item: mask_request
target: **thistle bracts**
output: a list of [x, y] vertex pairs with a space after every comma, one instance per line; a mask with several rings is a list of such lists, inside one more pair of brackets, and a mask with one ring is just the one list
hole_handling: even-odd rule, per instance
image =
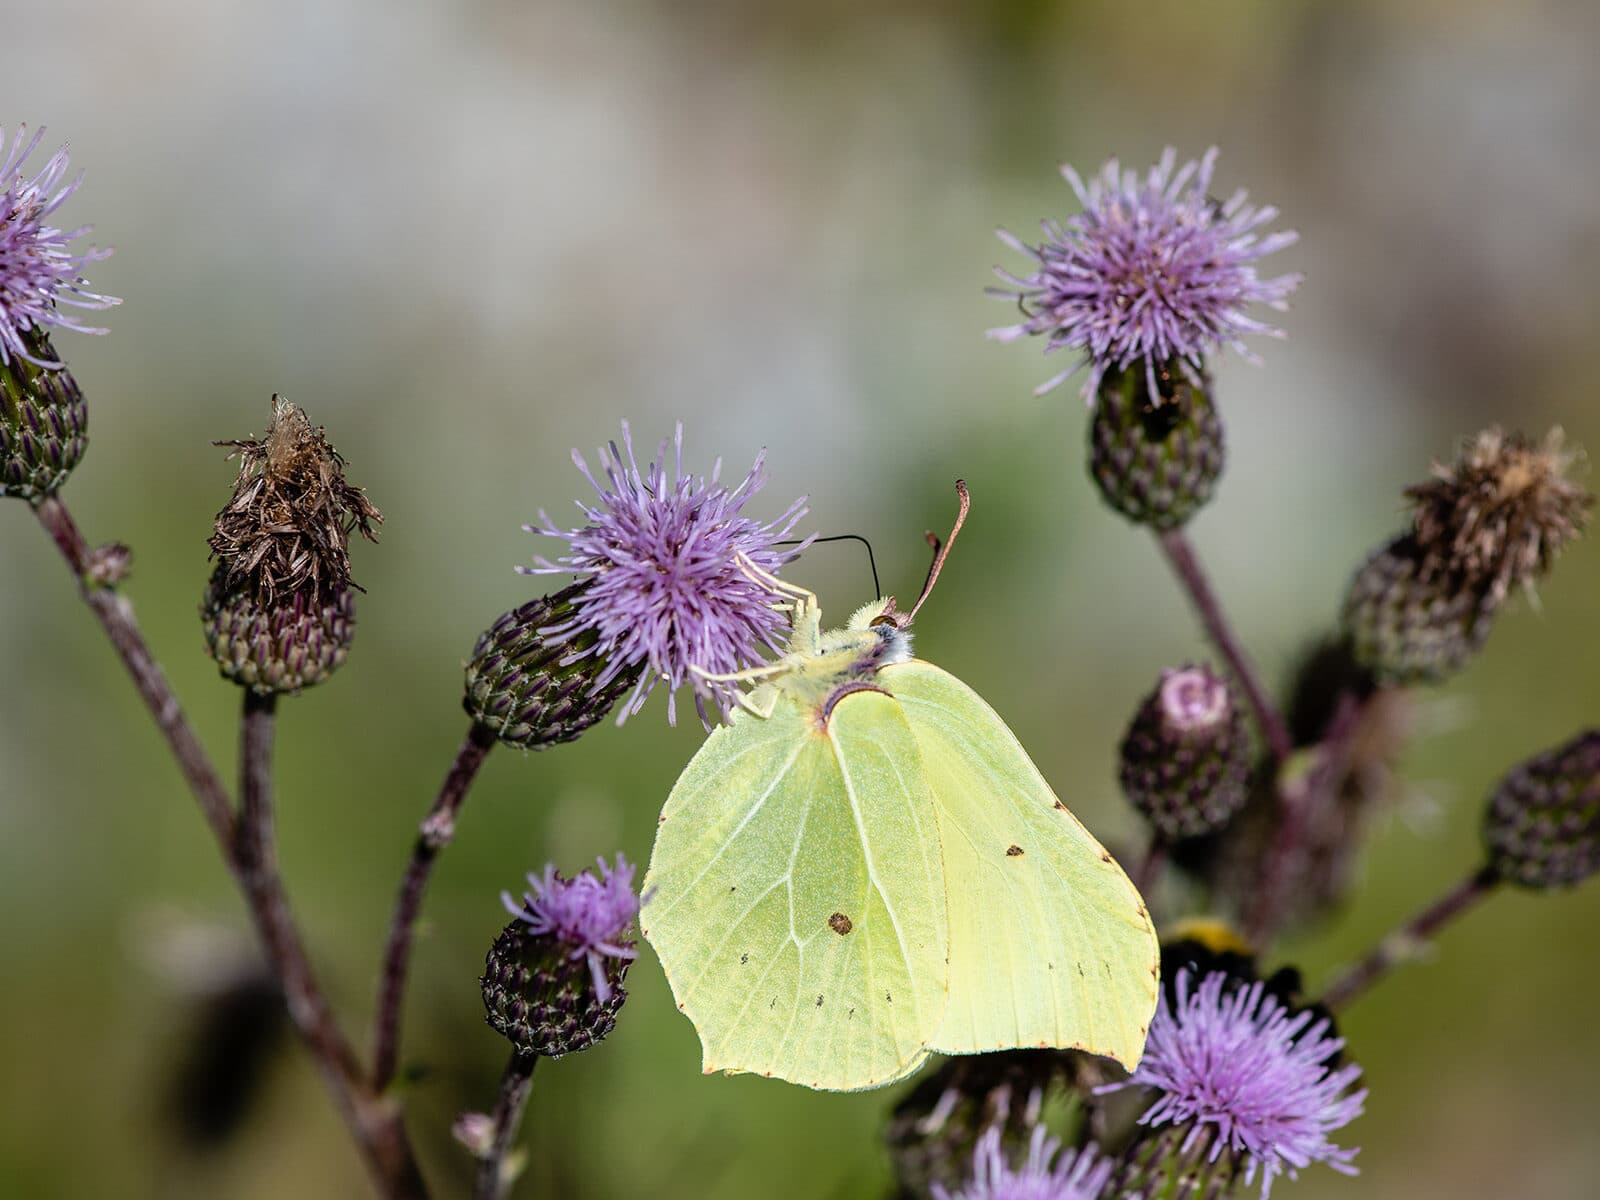
[[1102, 378], [1089, 429], [1089, 471], [1106, 503], [1131, 520], [1163, 531], [1183, 526], [1210, 498], [1225, 461], [1223, 426], [1206, 381], [1192, 382], [1182, 372], [1189, 368], [1173, 362], [1155, 374], [1157, 392], [1151, 393], [1149, 374], [1142, 365], [1108, 373]]
[[1564, 446], [1560, 429], [1538, 442], [1493, 427], [1468, 440], [1454, 464], [1435, 464], [1433, 478], [1405, 490], [1414, 507], [1412, 528], [1372, 553], [1351, 582], [1344, 605], [1344, 623], [1358, 661], [1381, 683], [1400, 685], [1438, 681], [1462, 667], [1484, 644], [1496, 615], [1514, 587], [1529, 587], [1549, 569], [1560, 550], [1580, 535], [1595, 497], [1568, 477], [1581, 454]]
[[[82, 457], [87, 447], [87, 408], [77, 383], [66, 367], [48, 368], [20, 355], [13, 355], [8, 364], [0, 365], [0, 496], [13, 496], [35, 503], [56, 492]], [[21, 344], [36, 358], [53, 359], [50, 340], [42, 329], [34, 328], [19, 335]]]
[[1161, 836], [1173, 842], [1214, 832], [1226, 824], [1247, 800], [1251, 749], [1242, 716], [1226, 682], [1205, 666], [1189, 666], [1164, 672], [1158, 687], [1143, 701], [1120, 745], [1119, 778], [1125, 795]]
[[466, 669], [464, 708], [474, 720], [490, 729], [501, 742], [524, 749], [538, 749], [573, 740], [598, 721], [635, 686], [645, 665], [641, 662], [612, 675], [607, 659], [593, 651], [599, 633], [585, 628], [568, 637], [554, 639], [545, 631], [571, 623], [575, 612], [574, 602], [588, 587], [582, 581], [503, 614], [478, 640]]
[[383, 518], [361, 490], [344, 480], [342, 458], [296, 406], [274, 395], [272, 420], [264, 437], [227, 442], [241, 462], [231, 501], [219, 513], [209, 543], [217, 563], [201, 604], [201, 614], [207, 648], [225, 678], [262, 694], [294, 692], [325, 680], [345, 659], [354, 633], [354, 585], [349, 576], [348, 537], [356, 530], [375, 542], [374, 526]]
[[1501, 780], [1490, 798], [1484, 817], [1483, 837], [1492, 867], [1502, 880], [1535, 890], [1576, 885], [1600, 868], [1600, 729], [1589, 729], [1568, 742], [1519, 764]]
[[1412, 534], [1405, 534], [1374, 551], [1350, 582], [1341, 616], [1356, 660], [1381, 684], [1404, 685], [1437, 682], [1462, 668], [1485, 644], [1497, 609], [1486, 592], [1456, 572], [1442, 569]]
[[261, 693], [295, 692], [326, 680], [345, 660], [355, 632], [354, 589], [304, 587], [265, 603], [251, 586], [228, 585], [226, 566], [216, 567], [200, 607], [207, 649], [225, 678]]
[[1211, 1155], [1217, 1136], [1211, 1128], [1166, 1127], [1146, 1133], [1132, 1144], [1117, 1163], [1104, 1196], [1142, 1200], [1220, 1200], [1244, 1193], [1243, 1175], [1235, 1156], [1227, 1154]]
[[511, 1042], [519, 1053], [555, 1057], [587, 1049], [609, 1035], [626, 998], [623, 982], [636, 953], [630, 933], [640, 902], [631, 887], [635, 868], [619, 855], [614, 867], [599, 859], [597, 874], [587, 870], [568, 880], [548, 865], [542, 875], [529, 874], [530, 889], [518, 903], [507, 894], [502, 899], [515, 919], [507, 925], [490, 949], [481, 983], [488, 1023]]
[[623, 983], [629, 963], [616, 959], [606, 968], [611, 990], [602, 1002], [591, 987], [589, 967], [560, 953], [552, 954], [545, 940], [531, 933], [523, 922], [514, 921], [507, 925], [490, 949], [481, 982], [488, 1023], [520, 1051], [552, 1058], [587, 1049], [610, 1035], [626, 995]]

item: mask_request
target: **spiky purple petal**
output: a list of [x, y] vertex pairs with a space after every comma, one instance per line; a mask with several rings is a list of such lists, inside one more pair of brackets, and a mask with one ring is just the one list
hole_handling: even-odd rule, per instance
[[1282, 311], [1301, 276], [1288, 274], [1265, 280], [1258, 277], [1255, 261], [1296, 241], [1295, 232], [1260, 233], [1277, 215], [1276, 208], [1250, 206], [1242, 189], [1220, 203], [1207, 195], [1218, 151], [1213, 147], [1200, 159], [1175, 170], [1176, 152], [1169, 147], [1142, 182], [1113, 158], [1086, 184], [1069, 165], [1061, 168], [1084, 210], [1065, 222], [1043, 221], [1044, 241], [1036, 248], [1001, 230], [1002, 241], [1036, 261], [1033, 271], [1021, 276], [996, 267], [996, 274], [1010, 286], [990, 291], [1018, 302], [1025, 320], [988, 331], [995, 340], [1012, 341], [1027, 335], [1046, 335], [1046, 353], [1062, 349], [1080, 351], [1083, 358], [1036, 389], [1039, 394], [1053, 389], [1086, 364], [1090, 371], [1083, 395], [1092, 402], [1103, 374], [1143, 362], [1151, 396], [1160, 395], [1156, 374], [1169, 363], [1184, 364], [1198, 379], [1206, 350], [1228, 345], [1255, 362], [1241, 338], [1249, 333], [1282, 336], [1282, 332], [1246, 314], [1254, 302]]
[[1358, 1150], [1334, 1146], [1328, 1136], [1360, 1115], [1367, 1092], [1348, 1090], [1362, 1073], [1358, 1065], [1330, 1066], [1345, 1043], [1332, 1033], [1330, 1020], [1308, 1011], [1291, 1012], [1258, 981], [1223, 994], [1231, 978], [1221, 970], [1208, 973], [1194, 989], [1192, 974], [1186, 969], [1177, 975], [1175, 1008], [1164, 992], [1139, 1067], [1127, 1081], [1097, 1089], [1103, 1093], [1136, 1086], [1155, 1089], [1158, 1097], [1139, 1119], [1144, 1126], [1191, 1125], [1187, 1146], [1198, 1139], [1208, 1126], [1216, 1132], [1209, 1155], [1213, 1161], [1226, 1150], [1243, 1156], [1247, 1185], [1260, 1175], [1263, 1200], [1280, 1173], [1295, 1179], [1300, 1168], [1319, 1161], [1345, 1174], [1357, 1173], [1351, 1162]]
[[[552, 561], [539, 557], [523, 573], [571, 573], [588, 580], [571, 621], [545, 631], [552, 638], [572, 637], [592, 628], [599, 638], [590, 651], [608, 661], [595, 687], [602, 688], [621, 671], [643, 662], [647, 670], [620, 717], [637, 712], [657, 681], [674, 693], [686, 683], [691, 684], [703, 720], [706, 698], [725, 708], [733, 691], [703, 676], [731, 674], [760, 661], [762, 652], [780, 646], [787, 626], [778, 595], [746, 565], [773, 574], [799, 551], [778, 547], [806, 511], [802, 497], [767, 525], [741, 514], [742, 507], [764, 484], [764, 451], [736, 488], [719, 484], [720, 459], [708, 478], [683, 472], [681, 425], [677, 426], [670, 465], [664, 440], [654, 461], [642, 470], [637, 462], [627, 422], [623, 422], [623, 449], [614, 442], [600, 451], [600, 479], [575, 450], [572, 459], [599, 495], [598, 505], [578, 504], [587, 524], [569, 531], [558, 528], [541, 512], [541, 524], [525, 529], [568, 542], [568, 553]], [[669, 719], [675, 720], [675, 700], [669, 696]]]
[[1034, 1128], [1026, 1161], [1013, 1169], [1002, 1148], [1000, 1127], [992, 1127], [983, 1134], [974, 1151], [971, 1179], [955, 1194], [936, 1182], [932, 1187], [934, 1200], [1094, 1200], [1105, 1186], [1114, 1166], [1110, 1160], [1101, 1158], [1092, 1148], [1082, 1150], [1062, 1149], [1058, 1140], [1049, 1136], [1043, 1124]]
[[42, 368], [60, 368], [60, 361], [39, 359], [28, 351], [23, 333], [46, 326], [103, 334], [105, 329], [90, 327], [62, 311], [61, 305], [87, 310], [106, 309], [121, 300], [91, 292], [81, 273], [86, 264], [109, 257], [110, 249], [93, 249], [73, 254], [68, 243], [90, 231], [88, 225], [66, 232], [47, 221], [78, 188], [82, 176], [63, 184], [70, 162], [66, 146], [59, 148], [32, 179], [23, 178], [22, 165], [43, 138], [43, 127], [28, 138], [26, 125], [19, 125], [8, 152], [3, 132], [0, 128], [0, 365], [9, 364], [13, 355]]
[[547, 936], [570, 947], [569, 959], [587, 958], [599, 1003], [606, 1004], [612, 992], [603, 966], [606, 956], [632, 961], [638, 955], [628, 934], [639, 910], [639, 898], [632, 887], [635, 868], [619, 853], [614, 867], [598, 858], [599, 877], [586, 870], [569, 880], [562, 877], [553, 865], [546, 865], [542, 876], [531, 872], [527, 877], [530, 889], [519, 902], [503, 891], [502, 902], [512, 916], [523, 921], [535, 935]]

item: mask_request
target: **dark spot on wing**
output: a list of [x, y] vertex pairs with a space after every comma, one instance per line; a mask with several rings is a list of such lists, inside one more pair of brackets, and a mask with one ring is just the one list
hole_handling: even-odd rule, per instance
[[854, 1009], [853, 1007], [848, 1010], [847, 1019], [853, 1019]]
[[730, 885], [730, 893], [736, 892], [736, 885]]
[[1066, 806], [1058, 799], [1054, 802], [1054, 808], [1061, 811], [1068, 811]]
[[1081, 961], [1076, 964], [1077, 971], [1080, 977], [1086, 977]]
[[892, 1003], [892, 995], [886, 992], [885, 998], [887, 1002]]
[[1006, 853], [1007, 857], [1014, 857], [1021, 856], [1025, 853], [1019, 845], [1013, 844], [1007, 848]]
[[824, 996], [821, 994], [819, 994], [816, 999], [815, 1003], [817, 1007], [821, 1007], [824, 1002]]
[[1047, 970], [1053, 970], [1053, 963], [1047, 963]]
[[843, 913], [835, 912], [828, 918], [828, 925], [833, 931], [842, 936], [850, 933], [853, 927], [852, 921]]
[[777, 1001], [777, 997], [774, 997], [769, 1004], [769, 1010], [775, 1008]]
[[1113, 973], [1110, 962], [1103, 961], [1102, 965], [1108, 978], [1113, 978]]
[[749, 956], [748, 953], [742, 953], [740, 957], [740, 962], [742, 966], [748, 963]]

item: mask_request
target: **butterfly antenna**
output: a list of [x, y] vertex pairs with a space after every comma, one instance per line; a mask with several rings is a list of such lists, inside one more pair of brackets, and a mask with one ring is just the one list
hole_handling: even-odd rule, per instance
[[942, 543], [938, 537], [930, 531], [925, 536], [935, 554], [918, 600], [911, 610], [904, 617], [904, 624], [910, 624], [930, 594], [941, 572], [950, 549], [963, 526], [970, 508], [970, 496], [964, 480], [958, 479], [955, 486], [958, 496], [959, 510], [949, 536]]
[[842, 534], [808, 539], [789, 539], [774, 544], [779, 546], [807, 544], [812, 545], [848, 540], [858, 541], [865, 547], [873, 580], [874, 596], [881, 596], [882, 592], [873, 552], [870, 541], [862, 535], [854, 534]]

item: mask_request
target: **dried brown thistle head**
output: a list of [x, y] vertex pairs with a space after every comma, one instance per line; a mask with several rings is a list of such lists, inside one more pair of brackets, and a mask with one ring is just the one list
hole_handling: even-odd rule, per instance
[[1581, 450], [1564, 448], [1562, 431], [1556, 427], [1537, 443], [1526, 436], [1491, 427], [1465, 442], [1455, 463], [1434, 465], [1434, 478], [1405, 490], [1414, 507], [1414, 533], [1430, 571], [1464, 580], [1482, 589], [1489, 603], [1497, 606], [1513, 585], [1527, 585], [1548, 570], [1558, 552], [1580, 535], [1596, 497], [1567, 475], [1582, 458]]
[[345, 481], [343, 459], [328, 442], [322, 427], [312, 425], [302, 410], [277, 394], [272, 397], [272, 417], [264, 437], [215, 443], [233, 448], [241, 464], [231, 499], [216, 516], [214, 532], [208, 541], [214, 556], [225, 569], [229, 588], [249, 585], [263, 603], [270, 603], [276, 594], [294, 594], [310, 586], [322, 594], [352, 586], [347, 546], [350, 533], [357, 529], [369, 541], [376, 541], [374, 526], [383, 519], [361, 489]]

